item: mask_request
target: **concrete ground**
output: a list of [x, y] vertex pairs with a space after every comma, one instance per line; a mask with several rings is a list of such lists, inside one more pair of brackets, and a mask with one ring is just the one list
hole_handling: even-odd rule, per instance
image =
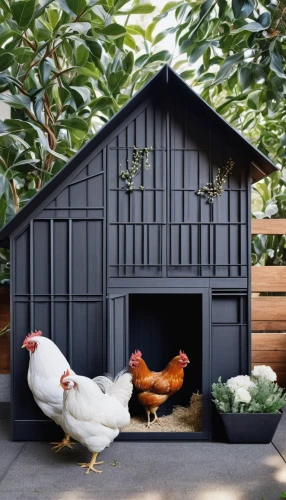
[[[102, 474], [85, 474], [83, 469], [76, 466], [77, 462], [89, 461], [90, 453], [77, 443], [72, 450], [63, 450], [56, 454], [51, 451], [48, 443], [36, 442], [10, 442], [9, 437], [9, 423], [8, 414], [0, 408], [2, 415], [0, 422], [0, 500], [7, 500], [179, 500], [278, 500], [282, 491], [286, 491], [286, 412], [280, 424], [272, 444], [266, 445], [235, 445], [197, 442], [191, 443], [141, 443], [121, 442], [115, 443], [100, 455], [100, 459], [105, 463], [97, 468], [102, 469]], [[120, 465], [115, 467], [110, 464], [116, 459]]]

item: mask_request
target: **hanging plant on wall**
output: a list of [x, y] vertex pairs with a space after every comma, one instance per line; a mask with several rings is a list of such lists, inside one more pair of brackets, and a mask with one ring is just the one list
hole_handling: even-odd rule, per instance
[[[125, 181], [126, 185], [126, 193], [132, 193], [135, 189], [134, 179], [138, 175], [142, 168], [148, 169], [150, 168], [149, 157], [149, 153], [153, 150], [153, 146], [139, 149], [134, 144], [133, 148], [132, 163], [131, 167], [126, 170], [122, 170], [120, 173], [120, 178]], [[139, 189], [144, 190], [144, 186], [140, 184]], [[128, 159], [126, 161], [128, 164]]]
[[222, 187], [225, 182], [226, 182], [227, 178], [232, 172], [234, 164], [234, 161], [230, 158], [227, 162], [226, 166], [222, 169], [218, 168], [218, 172], [213, 183], [207, 183], [204, 187], [199, 189], [196, 193], [198, 196], [205, 195], [207, 198], [207, 202], [212, 204], [215, 197], [221, 196], [224, 191]]

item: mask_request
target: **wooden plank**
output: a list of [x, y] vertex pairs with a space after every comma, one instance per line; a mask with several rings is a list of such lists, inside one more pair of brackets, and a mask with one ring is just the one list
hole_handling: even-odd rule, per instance
[[[282, 387], [286, 387], [286, 367], [285, 363], [281, 363], [271, 362], [266, 364], [269, 365], [276, 373], [277, 375], [277, 383]], [[263, 363], [252, 363], [252, 370], [255, 364], [255, 366], [259, 366], [261, 364], [265, 364], [267, 363]]]
[[252, 327], [252, 331], [254, 332], [259, 331], [272, 332], [282, 331], [286, 331], [286, 321], [269, 321], [266, 320], [262, 321], [252, 321], [251, 325]]
[[286, 292], [286, 266], [254, 266], [251, 270], [252, 282], [252, 287], [251, 285], [252, 292]]
[[272, 333], [274, 334], [261, 333], [256, 334], [252, 334], [252, 351], [286, 351], [286, 334], [280, 334]]
[[267, 351], [268, 350], [262, 351], [263, 350], [255, 351], [252, 350], [252, 362], [254, 363], [265, 364], [267, 365], [274, 362], [280, 362], [285, 364], [285, 371], [286, 369], [286, 351], [271, 350]]
[[286, 234], [286, 219], [252, 219], [252, 224], [251, 231], [253, 235], [258, 234], [264, 234], [269, 235], [273, 234], [275, 235], [282, 234]]
[[259, 321], [263, 320], [270, 321], [286, 321], [286, 297], [267, 296], [265, 297], [258, 297], [252, 298], [252, 321]]

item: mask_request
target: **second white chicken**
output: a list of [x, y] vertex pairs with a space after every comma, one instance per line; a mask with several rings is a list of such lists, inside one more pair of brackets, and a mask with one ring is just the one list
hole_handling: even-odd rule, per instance
[[68, 369], [62, 376], [60, 380], [60, 384], [64, 390], [64, 398], [63, 411], [62, 415], [64, 427], [69, 434], [76, 440], [89, 449], [92, 454], [91, 462], [78, 464], [82, 467], [87, 469], [88, 474], [90, 470], [97, 473], [103, 472], [94, 468], [94, 465], [98, 465], [104, 462], [96, 462], [98, 454], [111, 444], [118, 435], [121, 427], [127, 425], [130, 421], [130, 414], [128, 408], [128, 404], [132, 394], [133, 387], [131, 374], [127, 373], [119, 374], [113, 383], [105, 377], [99, 377], [106, 391], [104, 394], [98, 384], [89, 378], [71, 374]]

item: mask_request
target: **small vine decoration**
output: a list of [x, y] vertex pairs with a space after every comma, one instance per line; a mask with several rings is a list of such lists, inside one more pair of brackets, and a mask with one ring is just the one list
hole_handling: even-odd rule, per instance
[[[132, 193], [135, 189], [134, 179], [138, 174], [144, 166], [146, 170], [150, 168], [149, 158], [149, 154], [153, 149], [153, 147], [137, 148], [134, 144], [133, 148], [132, 163], [131, 168], [127, 168], [127, 170], [121, 170], [120, 174], [120, 178], [125, 181], [126, 185], [126, 193]], [[139, 188], [142, 192], [144, 190], [144, 186], [140, 185]], [[145, 157], [145, 163], [143, 162]], [[128, 159], [126, 161], [128, 164]]]
[[230, 158], [227, 162], [226, 166], [222, 169], [218, 168], [218, 172], [213, 183], [207, 183], [204, 187], [195, 192], [198, 196], [205, 195], [207, 198], [207, 202], [212, 204], [215, 197], [221, 196], [224, 191], [222, 186], [226, 181], [228, 175], [231, 175], [234, 165], [234, 161]]

